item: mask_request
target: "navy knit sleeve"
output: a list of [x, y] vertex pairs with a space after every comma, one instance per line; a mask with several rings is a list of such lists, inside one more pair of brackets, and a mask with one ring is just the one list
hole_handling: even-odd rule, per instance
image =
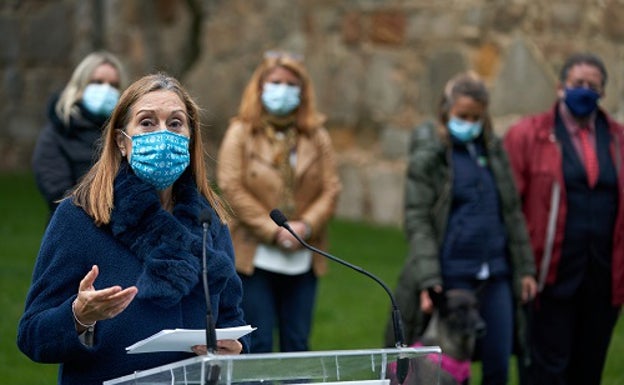
[[[212, 243], [208, 251], [213, 258], [218, 258], [226, 262], [223, 266], [228, 271], [225, 274], [228, 278], [221, 290], [220, 298], [218, 306], [218, 317], [215, 324], [217, 328], [241, 326], [246, 324], [241, 306], [242, 296], [242, 283], [236, 272], [234, 265], [234, 251], [228, 226], [221, 222], [214, 212], [210, 228]], [[238, 340], [243, 344], [243, 352], [249, 352], [249, 337], [246, 336]]]
[[19, 322], [17, 342], [21, 351], [36, 362], [57, 363], [71, 360], [88, 350], [80, 341], [76, 332], [71, 308], [71, 304], [77, 293], [80, 281], [91, 267], [84, 253], [92, 247], [87, 229], [94, 226], [91, 219], [81, 210], [65, 199], [61, 204], [52, 219], [44, 235], [39, 253], [34, 267], [31, 286], [26, 299], [25, 310]]

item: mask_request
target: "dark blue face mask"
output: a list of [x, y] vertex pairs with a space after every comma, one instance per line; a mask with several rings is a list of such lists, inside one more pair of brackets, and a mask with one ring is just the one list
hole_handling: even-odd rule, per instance
[[566, 88], [564, 102], [572, 114], [577, 117], [582, 118], [589, 116], [597, 107], [597, 102], [600, 97], [599, 93], [591, 89], [583, 87], [577, 87], [575, 88]]

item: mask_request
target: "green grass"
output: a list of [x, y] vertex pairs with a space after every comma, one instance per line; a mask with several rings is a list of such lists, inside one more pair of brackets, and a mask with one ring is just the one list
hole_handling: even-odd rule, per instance
[[[47, 209], [36, 189], [31, 175], [0, 175], [0, 237], [0, 307], [5, 314], [0, 319], [0, 377], [3, 383], [18, 385], [55, 384], [57, 366], [33, 363], [18, 350], [15, 343], [17, 322], [23, 310], [23, 304], [30, 281], [32, 269], [47, 216]], [[330, 260], [330, 273], [320, 280], [311, 344], [312, 350], [332, 350], [376, 348], [381, 347], [390, 301], [382, 288], [368, 278]], [[330, 224], [331, 244], [330, 253], [368, 270], [383, 280], [393, 289], [406, 252], [406, 244], [400, 229], [336, 220]], [[620, 317], [612, 342], [606, 367], [603, 377], [603, 385], [624, 385], [624, 369], [621, 363], [624, 352], [624, 317]], [[473, 385], [479, 383], [478, 365], [474, 365]]]
[[0, 375], [3, 383], [36, 385], [55, 383], [57, 365], [46, 365], [33, 363], [19, 351], [16, 345], [16, 333], [17, 323], [23, 311], [23, 305], [30, 282], [32, 269], [47, 217], [47, 209], [36, 189], [31, 175], [2, 175], [0, 179], [0, 235], [0, 308], [4, 313], [0, 320]]
[[[330, 273], [319, 280], [319, 289], [311, 342], [311, 349], [316, 350], [349, 349], [380, 347], [383, 342], [383, 334], [391, 303], [387, 294], [380, 285], [363, 275], [333, 261], [328, 261]], [[331, 242], [330, 252], [338, 257], [367, 270], [383, 280], [392, 290], [405, 254], [405, 242], [402, 233], [394, 228], [379, 227], [344, 221], [333, 221], [330, 226]]]

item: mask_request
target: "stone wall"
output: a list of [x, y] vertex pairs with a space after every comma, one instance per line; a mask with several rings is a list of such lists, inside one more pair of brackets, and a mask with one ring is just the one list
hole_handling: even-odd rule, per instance
[[27, 169], [33, 144], [44, 121], [44, 106], [50, 93], [63, 87], [76, 63], [89, 51], [103, 47], [121, 56], [134, 78], [161, 69], [176, 75], [186, 84], [204, 109], [205, 132], [209, 140], [209, 153], [214, 154], [229, 118], [235, 114], [243, 88], [266, 49], [283, 48], [303, 54], [315, 83], [320, 108], [328, 117], [328, 125], [339, 157], [340, 173], [344, 188], [338, 207], [338, 216], [395, 225], [402, 222], [402, 199], [407, 141], [412, 127], [435, 115], [435, 105], [445, 81], [458, 71], [472, 68], [486, 79], [492, 94], [491, 112], [500, 135], [519, 116], [548, 108], [554, 101], [558, 70], [567, 55], [575, 51], [594, 51], [604, 59], [610, 72], [604, 107], [618, 118], [624, 117], [622, 58], [624, 54], [624, 0], [188, 0], [6, 0], [0, 3], [0, 114], [4, 123], [0, 128], [0, 171]]

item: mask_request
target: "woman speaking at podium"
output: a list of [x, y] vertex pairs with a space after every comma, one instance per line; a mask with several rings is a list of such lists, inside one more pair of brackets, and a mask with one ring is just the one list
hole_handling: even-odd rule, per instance
[[[205, 329], [207, 316], [207, 303], [202, 282], [202, 247], [206, 249], [211, 310], [218, 328], [246, 325], [241, 308], [242, 286], [234, 267], [233, 249], [223, 207], [207, 180], [197, 105], [176, 80], [162, 73], [144, 77], [132, 84], [122, 95], [104, 131], [103, 147], [98, 161], [69, 196], [60, 203], [43, 237], [23, 315], [18, 328], [18, 346], [32, 360], [45, 363], [60, 363], [59, 385], [101, 385], [103, 381], [188, 358], [206, 352], [206, 346], [193, 346], [194, 352], [166, 352], [128, 355], [125, 348], [164, 329]], [[217, 341], [217, 353], [236, 354], [248, 349], [245, 339]], [[203, 226], [198, 217], [207, 210], [211, 214], [208, 221], [207, 242], [203, 244]]]

